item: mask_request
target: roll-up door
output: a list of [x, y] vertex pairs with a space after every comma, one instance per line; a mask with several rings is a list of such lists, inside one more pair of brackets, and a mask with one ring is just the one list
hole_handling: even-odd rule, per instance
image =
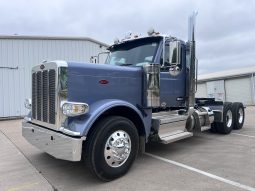
[[230, 79], [225, 81], [226, 95], [226, 101], [235, 102], [241, 102], [246, 105], [252, 105], [252, 91], [251, 78], [249, 77], [244, 78]]

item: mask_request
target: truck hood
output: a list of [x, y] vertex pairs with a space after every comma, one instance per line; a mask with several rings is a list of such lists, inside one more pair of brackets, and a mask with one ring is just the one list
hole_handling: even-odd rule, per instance
[[76, 75], [83, 75], [99, 76], [103, 76], [108, 77], [106, 76], [125, 77], [137, 77], [136, 71], [141, 71], [141, 68], [139, 67], [131, 67], [119, 66], [115, 66], [107, 64], [93, 64], [83, 63], [69, 62], [68, 65], [68, 70], [69, 74]]
[[135, 67], [115, 66], [104, 64], [90, 64], [84, 63], [68, 62], [68, 79], [67, 83], [68, 91], [68, 101], [83, 102], [90, 104], [105, 99], [118, 99], [127, 101], [133, 104], [141, 104], [142, 98], [142, 75], [143, 71], [141, 67]]

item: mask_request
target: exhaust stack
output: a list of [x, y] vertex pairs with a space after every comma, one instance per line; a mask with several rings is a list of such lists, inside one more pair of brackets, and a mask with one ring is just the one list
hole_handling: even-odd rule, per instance
[[188, 41], [195, 41], [195, 31], [196, 17], [198, 13], [199, 12], [195, 11], [192, 13], [193, 14], [189, 16], [188, 25]]
[[195, 33], [195, 29], [196, 17], [198, 13], [197, 11], [194, 11], [192, 15], [189, 17], [189, 21], [188, 38], [188, 42], [190, 50], [189, 53], [190, 58], [189, 73], [188, 94], [189, 93], [188, 105], [189, 109], [190, 107], [194, 107], [195, 103], [196, 84], [196, 79], [197, 75], [196, 68], [197, 70], [196, 63], [196, 52]]

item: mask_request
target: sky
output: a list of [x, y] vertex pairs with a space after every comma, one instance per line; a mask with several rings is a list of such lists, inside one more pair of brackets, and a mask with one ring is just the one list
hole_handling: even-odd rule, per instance
[[108, 0], [106, 1], [93, 0], [0, 0], [0, 35], [36, 35], [59, 36], [79, 36], [90, 37], [108, 44], [112, 44], [115, 37], [122, 39], [129, 30], [134, 34], [146, 35], [149, 28], [153, 27], [157, 31], [163, 34], [174, 36], [187, 42], [188, 30], [188, 17], [194, 10], [198, 11], [196, 30], [197, 52], [197, 57], [199, 61], [199, 74], [203, 74], [232, 69], [237, 69], [251, 66], [255, 66], [255, 0], [159, 0], [155, 1], [149, 0]]

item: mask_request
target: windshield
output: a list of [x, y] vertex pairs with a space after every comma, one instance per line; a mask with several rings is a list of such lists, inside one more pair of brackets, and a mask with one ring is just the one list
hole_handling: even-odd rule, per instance
[[121, 44], [111, 48], [110, 50], [111, 52], [107, 60], [106, 59], [106, 64], [108, 64], [120, 66], [141, 66], [147, 63], [152, 63], [156, 54], [157, 48], [158, 48], [159, 40], [159, 39], [154, 38], [156, 39], [140, 39], [136, 41], [132, 41]]

